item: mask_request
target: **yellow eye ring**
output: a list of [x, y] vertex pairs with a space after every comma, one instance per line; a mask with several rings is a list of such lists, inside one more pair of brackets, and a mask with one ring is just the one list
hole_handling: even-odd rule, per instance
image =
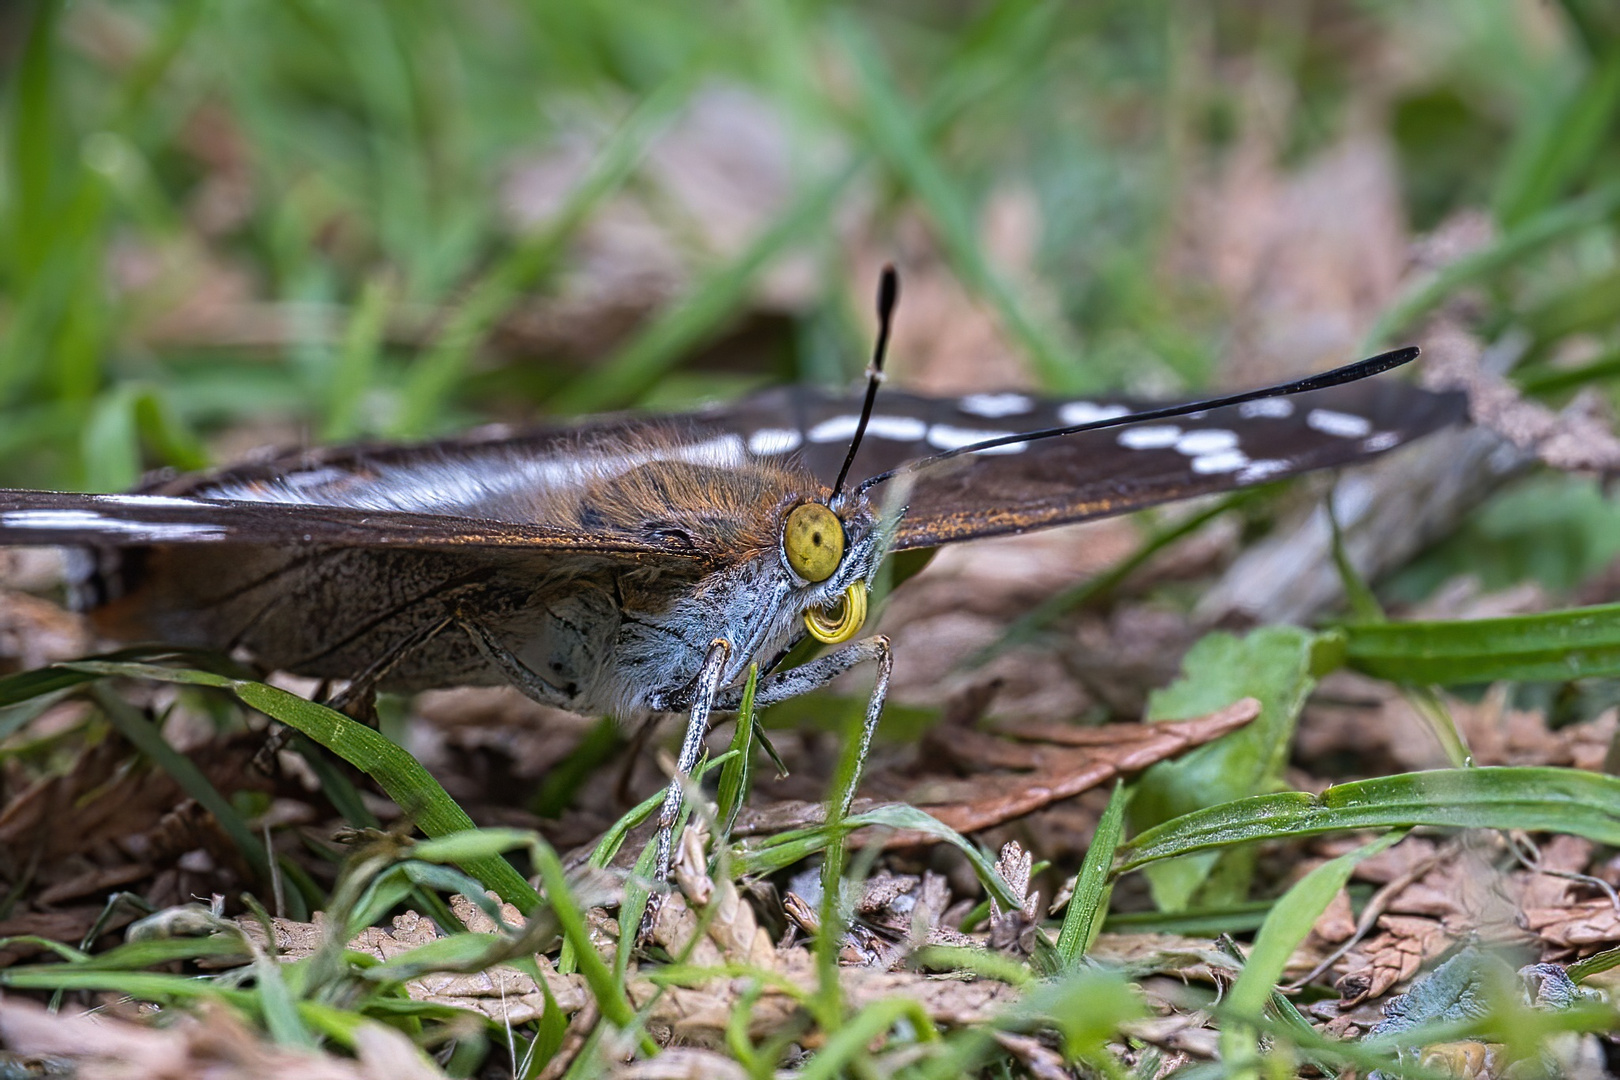
[[789, 514], [784, 527], [782, 543], [786, 558], [793, 570], [806, 580], [812, 582], [824, 581], [835, 572], [844, 554], [845, 538], [843, 527], [837, 516], [826, 505], [811, 502], [800, 505]]
[[838, 605], [832, 609], [815, 608], [806, 612], [804, 618], [809, 633], [819, 641], [828, 644], [837, 644], [847, 641], [856, 634], [864, 623], [867, 612], [867, 591], [864, 582], [856, 582], [848, 587], [843, 594]]

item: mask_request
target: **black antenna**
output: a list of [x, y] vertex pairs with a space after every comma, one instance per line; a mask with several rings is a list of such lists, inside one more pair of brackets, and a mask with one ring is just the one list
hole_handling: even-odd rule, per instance
[[1000, 446], [1058, 437], [1094, 430], [1124, 426], [1147, 421], [1160, 420], [1271, 397], [1289, 396], [1361, 380], [1411, 362], [1419, 355], [1419, 348], [1408, 347], [1388, 352], [1344, 366], [1297, 380], [1268, 387], [1200, 401], [1150, 410], [1113, 418], [1068, 426], [1000, 436], [946, 451], [910, 462], [901, 467], [878, 474], [862, 482], [856, 489], [858, 494], [903, 472], [909, 472], [954, 457]]
[[886, 264], [882, 271], [877, 300], [879, 328], [872, 359], [867, 369], [868, 381], [863, 406], [848, 452], [832, 489], [832, 498], [838, 498], [852, 466], [861, 443], [874, 407], [876, 395], [884, 377], [882, 369], [890, 336], [893, 314], [898, 300], [899, 286], [897, 272], [892, 264]]

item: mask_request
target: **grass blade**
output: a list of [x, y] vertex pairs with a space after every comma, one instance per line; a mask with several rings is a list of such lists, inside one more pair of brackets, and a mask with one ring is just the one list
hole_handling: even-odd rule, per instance
[[1123, 834], [1125, 811], [1129, 801], [1129, 792], [1123, 783], [1116, 783], [1115, 789], [1096, 829], [1073, 889], [1056, 946], [1059, 961], [1066, 970], [1080, 959], [1090, 947], [1101, 927], [1109, 893], [1109, 871]]
[[[413, 756], [374, 730], [328, 708], [267, 685], [204, 672], [131, 663], [80, 662], [62, 667], [96, 676], [146, 679], [226, 689], [246, 704], [299, 731], [370, 775], [382, 788], [430, 838], [475, 828], [474, 823]], [[540, 897], [503, 857], [493, 856], [464, 863], [462, 868], [528, 916], [540, 905]]]
[[746, 799], [751, 783], [755, 727], [754, 702], [759, 672], [757, 663], [750, 665], [740, 708], [735, 720], [735, 729], [729, 750], [734, 756], [722, 769], [718, 785], [716, 818], [719, 826], [716, 840], [718, 845], [726, 842]]
[[1297, 882], [1273, 905], [1256, 937], [1242, 971], [1225, 998], [1225, 1005], [1235, 1015], [1253, 1020], [1258, 1019], [1294, 951], [1310, 932], [1317, 919], [1344, 886], [1355, 867], [1362, 861], [1387, 849], [1404, 837], [1404, 831], [1391, 833], [1316, 867]]
[[260, 883], [266, 885], [271, 881], [267, 850], [246, 821], [210, 781], [190, 758], [178, 751], [166, 741], [156, 725], [138, 710], [114, 694], [98, 686], [94, 695], [104, 714], [124, 738], [157, 767], [163, 769], [187, 794], [212, 815], [253, 868]]
[[1342, 627], [1346, 637], [1346, 662], [1355, 669], [1399, 683], [1463, 684], [1503, 680], [1563, 681], [1569, 679], [1620, 675], [1620, 605], [1611, 604], [1538, 614], [1479, 620], [1359, 624]]
[[1361, 829], [1414, 827], [1489, 828], [1569, 833], [1607, 844], [1620, 844], [1620, 778], [1557, 767], [1492, 767], [1407, 773], [1332, 786], [1318, 796], [1295, 792], [1256, 796], [1189, 813], [1142, 833], [1121, 847], [1116, 873], [1126, 872], [1154, 861], [1249, 842]]

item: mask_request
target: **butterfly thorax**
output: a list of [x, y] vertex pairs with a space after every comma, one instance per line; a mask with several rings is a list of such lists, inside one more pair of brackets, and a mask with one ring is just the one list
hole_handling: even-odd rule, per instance
[[767, 667], [803, 635], [805, 611], [831, 605], [852, 583], [870, 580], [880, 555], [874, 517], [864, 501], [851, 501], [838, 512], [846, 547], [837, 570], [824, 581], [806, 581], [784, 556], [783, 536], [789, 514], [808, 502], [825, 503], [831, 493], [810, 474], [790, 464], [751, 462], [736, 467], [662, 460], [639, 466], [581, 490], [576, 509], [580, 526], [607, 533], [631, 533], [673, 541], [697, 555], [691, 566], [607, 569], [555, 592], [583, 620], [567, 626], [517, 628], [528, 649], [518, 653], [535, 670], [582, 667], [563, 663], [556, 649], [594, 665], [594, 677], [578, 678], [573, 708], [629, 716], [687, 708], [695, 672], [715, 639], [725, 639], [732, 649], [723, 684], [740, 683], [752, 661]]

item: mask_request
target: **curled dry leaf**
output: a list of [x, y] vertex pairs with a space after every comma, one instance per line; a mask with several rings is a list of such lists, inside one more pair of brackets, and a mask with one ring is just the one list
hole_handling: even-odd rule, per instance
[[[1193, 719], [1142, 724], [1127, 723], [1082, 727], [1063, 725], [1016, 726], [1005, 729], [1009, 734], [1062, 741], [1062, 745], [1032, 743], [970, 730], [954, 732], [951, 741], [958, 765], [1029, 771], [977, 775], [963, 780], [932, 779], [907, 785], [903, 776], [892, 772], [873, 777], [870, 787], [892, 792], [893, 800], [917, 806], [960, 833], [978, 831], [1012, 820], [1218, 738], [1254, 720], [1262, 708], [1257, 700], [1247, 697], [1213, 713]], [[747, 809], [739, 817], [733, 836], [766, 835], [821, 823], [824, 808], [810, 802], [786, 801], [759, 810]], [[929, 844], [934, 838], [911, 830], [894, 830], [875, 838], [858, 834], [858, 839], [880, 842], [887, 848]], [[856, 813], [878, 804], [865, 798], [853, 807]]]
[[1576, 948], [1586, 951], [1595, 946], [1605, 947], [1620, 941], [1620, 910], [1609, 898], [1598, 898], [1550, 908], [1530, 908], [1523, 911], [1523, 927], [1547, 945], [1564, 948]]
[[1038, 931], [1040, 902], [1038, 893], [1032, 889], [1031, 876], [1034, 863], [1033, 855], [1013, 840], [1002, 847], [995, 865], [996, 871], [1023, 900], [1021, 908], [1006, 912], [995, 901], [991, 900], [990, 945], [993, 949], [1027, 955], [1033, 951], [1034, 936]]
[[977, 732], [961, 732], [965, 740], [956, 744], [964, 759], [975, 758], [1011, 768], [1026, 768], [1034, 771], [1003, 777], [991, 784], [979, 778], [948, 785], [933, 784], [906, 800], [927, 810], [944, 823], [961, 832], [977, 831], [1005, 822], [1182, 753], [1246, 725], [1258, 716], [1262, 706], [1255, 698], [1244, 698], [1221, 710], [1195, 719], [1147, 724], [1115, 724], [1059, 731], [1054, 724], [1024, 730], [1042, 737], [1061, 736], [1064, 745], [1025, 745]]
[[1004, 1032], [995, 1032], [994, 1037], [998, 1045], [1010, 1053], [1034, 1080], [1071, 1080], [1074, 1075], [1067, 1066], [1062, 1055], [1035, 1037]]

